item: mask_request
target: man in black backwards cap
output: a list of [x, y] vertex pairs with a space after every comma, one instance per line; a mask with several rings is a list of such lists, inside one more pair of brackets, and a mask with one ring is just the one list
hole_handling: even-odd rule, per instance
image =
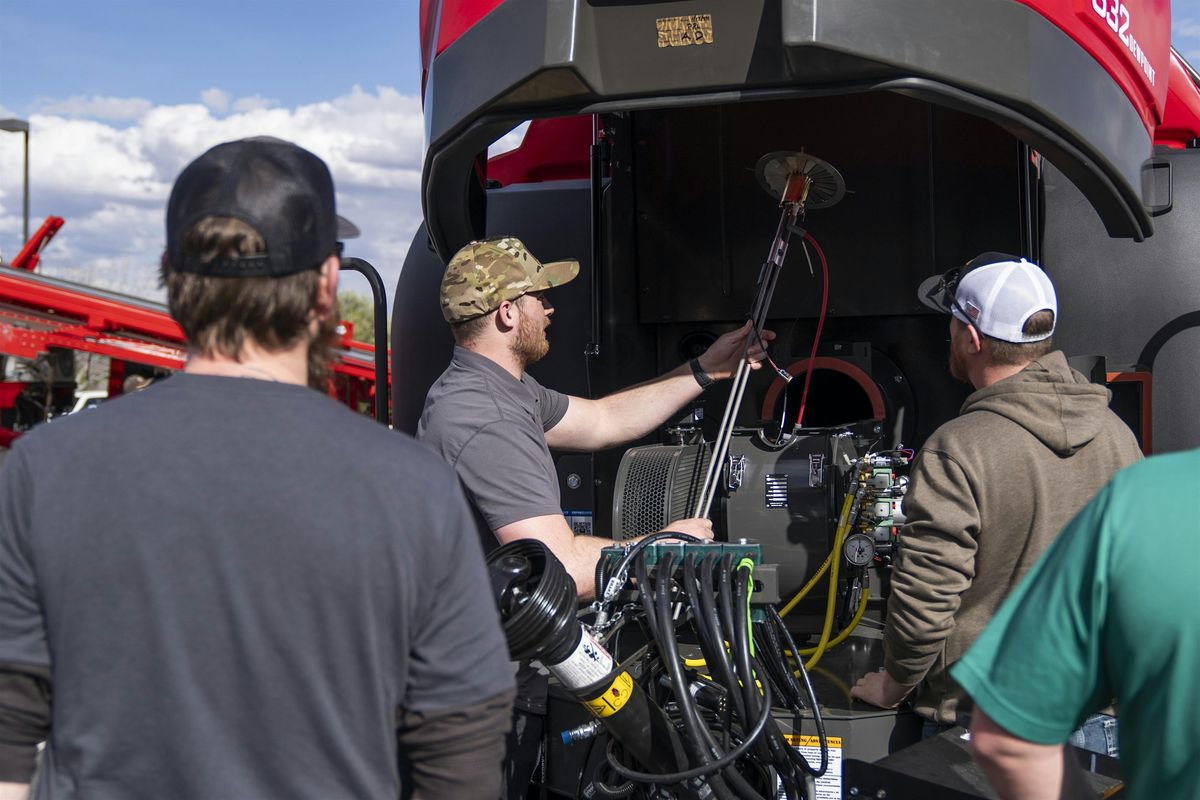
[[161, 275], [171, 312], [190, 343], [184, 372], [85, 414], [44, 426], [17, 442], [0, 476], [0, 783], [0, 796], [25, 797], [39, 741], [46, 740], [36, 797], [104, 799], [273, 798], [495, 798], [505, 734], [510, 724], [513, 680], [496, 609], [479, 587], [487, 580], [470, 513], [451, 468], [404, 436], [390, 434], [305, 385], [321, 382], [336, 316], [339, 226], [330, 174], [322, 160], [294, 145], [270, 138], [217, 145], [183, 170], [171, 194]]

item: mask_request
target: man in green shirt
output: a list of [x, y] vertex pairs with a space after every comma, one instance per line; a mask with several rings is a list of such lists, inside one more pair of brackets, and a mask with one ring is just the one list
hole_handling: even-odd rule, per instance
[[972, 749], [1002, 797], [1058, 798], [1065, 786], [1073, 786], [1074, 765], [1065, 761], [1062, 744], [1085, 716], [1117, 699], [1121, 720], [1121, 761], [1131, 799], [1200, 799], [1200, 644], [1200, 589], [1195, 572], [1200, 563], [1200, 527], [1190, 501], [1200, 476], [1200, 449], [1151, 459], [1123, 470], [1077, 515], [1001, 608], [973, 646], [950, 672], [973, 700]]

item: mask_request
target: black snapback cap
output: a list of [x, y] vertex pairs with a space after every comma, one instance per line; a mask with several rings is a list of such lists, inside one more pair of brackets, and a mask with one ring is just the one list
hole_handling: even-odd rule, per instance
[[[356, 227], [336, 214], [333, 184], [329, 169], [319, 157], [292, 143], [269, 137], [257, 137], [216, 145], [187, 166], [176, 180], [170, 196], [167, 211], [167, 255], [172, 271], [228, 277], [279, 277], [317, 268], [337, 250], [337, 240], [359, 235]], [[182, 238], [197, 222], [208, 217], [237, 218], [254, 229], [266, 243], [266, 253], [203, 261], [200, 255], [183, 250]]]

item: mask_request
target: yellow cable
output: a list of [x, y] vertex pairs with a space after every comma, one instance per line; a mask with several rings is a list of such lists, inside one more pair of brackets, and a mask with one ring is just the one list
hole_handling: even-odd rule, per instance
[[833, 563], [835, 555], [840, 552], [840, 542], [850, 524], [849, 519], [850, 512], [855, 498], [855, 493], [853, 486], [851, 491], [847, 493], [839, 518], [834, 548], [816, 572], [802, 588], [788, 602], [780, 611], [780, 617], [784, 617], [794, 609], [815, 586]]
[[[846, 628], [841, 631], [836, 637], [829, 642], [826, 649], [831, 648], [843, 642], [857, 626], [864, 615], [867, 605], [869, 597], [869, 588], [865, 584], [861, 588], [861, 594], [859, 603], [855, 614]], [[811, 655], [818, 649], [814, 647], [800, 650], [800, 655], [805, 656]]]
[[[806, 663], [806, 669], [812, 669], [820, 660], [828, 647], [836, 608], [837, 580], [840, 567], [841, 558], [835, 558], [829, 573], [829, 588], [828, 592], [825, 617], [821, 635], [813, 655]], [[835, 539], [833, 553], [840, 554], [842, 544], [843, 532], [839, 530], [839, 534]]]
[[[850, 515], [849, 506], [844, 505], [846, 511], [835, 539], [831, 554], [833, 561], [829, 574], [828, 594], [825, 618], [821, 636], [813, 655], [806, 663], [806, 669], [811, 669], [818, 663], [829, 646], [830, 636], [835, 615], [837, 590], [837, 582], [841, 560], [840, 556], [844, 539], [851, 526], [849, 519]], [[858, 485], [851, 487], [854, 491], [852, 500], [856, 501], [860, 499], [865, 487]]]

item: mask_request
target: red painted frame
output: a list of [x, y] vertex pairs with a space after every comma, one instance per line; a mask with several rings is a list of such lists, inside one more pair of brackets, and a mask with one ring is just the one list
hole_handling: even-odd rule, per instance
[[[182, 331], [163, 306], [131, 298], [126, 303], [108, 293], [89, 291], [88, 287], [31, 275], [21, 270], [0, 267], [0, 353], [29, 360], [53, 347], [107, 356], [119, 362], [130, 362], [167, 370], [181, 370], [186, 360], [186, 342]], [[333, 370], [343, 380], [336, 381], [330, 394], [354, 409], [373, 398], [375, 386], [374, 347], [350, 340], [352, 329], [348, 325]], [[0, 427], [0, 447], [6, 447], [20, 434]], [[12, 391], [0, 392], [0, 407], [12, 407]]]

